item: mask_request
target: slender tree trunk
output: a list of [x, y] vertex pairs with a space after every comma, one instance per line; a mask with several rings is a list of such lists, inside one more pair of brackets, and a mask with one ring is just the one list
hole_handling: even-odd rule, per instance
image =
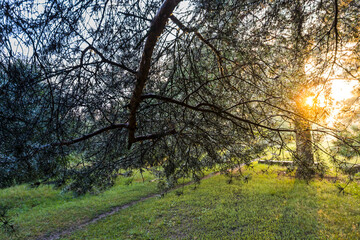
[[296, 153], [295, 166], [297, 166], [296, 174], [296, 178], [301, 179], [309, 180], [313, 177], [315, 173], [314, 166], [314, 158], [313, 154], [312, 141], [311, 127], [310, 122], [302, 119], [298, 119], [295, 121], [296, 137]]

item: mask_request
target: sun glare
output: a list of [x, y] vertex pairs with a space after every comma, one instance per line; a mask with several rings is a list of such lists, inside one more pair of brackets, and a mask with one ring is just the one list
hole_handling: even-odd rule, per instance
[[330, 96], [333, 100], [335, 104], [348, 99], [354, 96], [353, 93], [354, 88], [355, 90], [356, 85], [358, 85], [358, 81], [354, 80], [350, 81], [343, 80], [338, 79], [340, 80], [332, 80], [331, 83], [331, 96]]
[[328, 94], [320, 90], [313, 90], [315, 95], [310, 96], [304, 99], [304, 103], [308, 108], [314, 110], [318, 108], [318, 107], [322, 108], [327, 107], [326, 111], [328, 115], [327, 114], [326, 121], [329, 126], [334, 126], [337, 121], [339, 121], [339, 116], [344, 106], [346, 100], [354, 97], [354, 89], [359, 88], [359, 81], [355, 80], [335, 79], [330, 81], [330, 90]]
[[324, 94], [321, 94], [316, 97], [314, 96], [307, 97], [305, 100], [305, 105], [309, 106], [307, 107], [313, 107], [315, 106], [319, 107], [323, 107], [322, 108], [326, 106], [326, 100]]
[[[324, 79], [328, 79], [324, 86], [318, 88], [316, 87], [310, 90], [308, 97], [304, 99], [303, 104], [310, 110], [317, 111], [319, 107], [324, 109], [324, 114], [326, 114], [326, 122], [328, 126], [332, 127], [339, 124], [340, 125], [345, 121], [346, 111], [351, 111], [355, 113], [355, 111], [349, 108], [359, 108], [358, 104], [360, 103], [355, 100], [355, 95], [358, 96], [358, 90], [360, 90], [360, 81], [352, 76], [350, 80], [348, 75], [341, 66], [334, 65], [330, 68], [325, 69], [321, 74]], [[337, 52], [342, 54], [338, 56], [338, 60], [340, 63], [347, 62], [351, 62], [353, 52], [352, 50], [356, 45], [358, 43], [348, 43]], [[314, 59], [310, 58], [305, 65], [305, 74], [310, 78], [319, 73], [317, 63]], [[354, 99], [354, 101], [350, 101], [350, 99]], [[360, 74], [354, 74], [357, 76]]]
[[309, 106], [313, 106], [314, 104], [314, 97], [309, 97], [307, 98], [306, 99], [305, 104]]

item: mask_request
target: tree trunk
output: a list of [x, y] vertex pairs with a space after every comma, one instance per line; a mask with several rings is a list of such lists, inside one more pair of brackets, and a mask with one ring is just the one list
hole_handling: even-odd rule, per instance
[[309, 180], [314, 177], [315, 172], [314, 165], [314, 159], [312, 146], [312, 142], [311, 127], [310, 122], [302, 119], [298, 119], [295, 121], [296, 137], [296, 153], [295, 166], [297, 166], [296, 174], [296, 178], [301, 179]]

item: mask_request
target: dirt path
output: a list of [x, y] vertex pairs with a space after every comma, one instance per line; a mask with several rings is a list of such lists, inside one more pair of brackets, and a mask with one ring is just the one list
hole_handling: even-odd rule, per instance
[[[147, 200], [155, 197], [159, 197], [161, 195], [157, 194], [152, 194], [147, 196], [120, 206], [114, 207], [109, 211], [103, 213], [91, 219], [79, 224], [66, 229], [64, 229], [60, 231], [48, 234], [46, 234], [36, 239], [39, 240], [55, 240], [66, 236], [71, 234], [76, 231], [81, 229], [91, 224], [98, 222], [98, 221], [114, 214], [120, 211], [121, 210], [128, 208], [136, 204]], [[190, 185], [194, 183], [195, 182], [191, 181], [190, 182], [183, 184], [179, 185], [171, 190], [169, 191], [173, 191], [182, 187]], [[213, 172], [215, 173], [211, 173], [205, 176], [200, 180], [204, 180], [214, 176], [219, 175], [219, 172]]]
[[37, 239], [38, 240], [55, 240], [65, 236], [69, 235], [74, 232], [83, 228], [90, 224], [95, 223], [104, 218], [112, 215], [122, 210], [132, 206], [140, 202], [142, 202], [155, 197], [160, 196], [157, 194], [152, 194], [135, 201], [131, 202], [120, 206], [114, 207], [109, 211], [101, 214], [97, 216], [78, 225], [70, 227], [71, 228], [64, 229], [61, 231], [56, 232], [49, 234], [47, 234]]

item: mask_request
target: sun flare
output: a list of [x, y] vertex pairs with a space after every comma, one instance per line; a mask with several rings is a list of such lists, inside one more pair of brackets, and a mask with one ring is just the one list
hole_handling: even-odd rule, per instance
[[316, 89], [312, 89], [311, 95], [305, 98], [303, 103], [309, 110], [316, 111], [325, 111], [327, 116], [325, 120], [328, 126], [333, 126], [337, 123], [342, 121], [340, 116], [346, 100], [350, 99], [355, 97], [355, 89], [359, 88], [360, 83], [356, 80], [335, 79], [329, 82], [329, 91], [327, 91]]

